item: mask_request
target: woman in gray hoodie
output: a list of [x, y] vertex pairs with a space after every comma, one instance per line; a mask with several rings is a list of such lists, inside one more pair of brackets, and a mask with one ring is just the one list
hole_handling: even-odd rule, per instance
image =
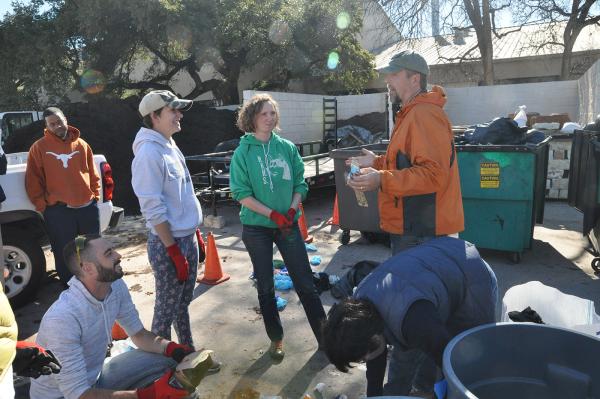
[[193, 347], [188, 307], [192, 299], [197, 272], [198, 260], [198, 228], [202, 221], [202, 210], [194, 192], [190, 174], [186, 166], [184, 157], [172, 138], [173, 134], [181, 130], [182, 112], [190, 108], [193, 101], [180, 99], [168, 91], [161, 90], [148, 93], [140, 102], [139, 111], [146, 127], [142, 127], [138, 132], [133, 144], [134, 159], [132, 165], [132, 185], [140, 204], [140, 208], [149, 229], [147, 248], [149, 260], [154, 272], [156, 297], [151, 332], [171, 340], [171, 325], [173, 325], [180, 343]]

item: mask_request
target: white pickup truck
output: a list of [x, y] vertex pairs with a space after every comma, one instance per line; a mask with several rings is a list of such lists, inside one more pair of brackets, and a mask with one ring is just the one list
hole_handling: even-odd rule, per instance
[[[46, 263], [44, 253], [42, 248], [49, 243], [48, 236], [43, 223], [43, 215], [36, 211], [34, 206], [28, 198], [25, 188], [25, 172], [28, 152], [6, 154], [8, 163], [6, 175], [0, 175], [0, 183], [6, 195], [6, 200], [0, 204], [0, 226], [2, 230], [4, 261], [9, 273], [5, 283], [5, 291], [13, 306], [20, 306], [34, 299], [46, 273]], [[123, 209], [112, 205], [112, 196], [114, 185], [111, 168], [103, 155], [94, 155], [95, 164], [101, 178], [100, 199], [98, 203], [101, 231], [119, 224], [123, 216]]]

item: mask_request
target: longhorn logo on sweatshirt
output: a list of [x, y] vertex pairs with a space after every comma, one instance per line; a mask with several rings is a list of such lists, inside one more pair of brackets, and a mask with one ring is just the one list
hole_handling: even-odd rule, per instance
[[79, 151], [75, 151], [69, 154], [57, 154], [53, 152], [47, 152], [46, 153], [54, 156], [58, 160], [62, 161], [63, 167], [66, 169], [68, 166], [68, 162], [74, 155], [79, 153]]
[[[290, 168], [288, 164], [284, 159], [280, 158], [275, 158], [277, 159], [271, 159], [269, 162], [269, 168], [272, 169], [277, 168], [281, 168], [282, 170], [282, 179], [285, 180], [291, 180], [291, 175]], [[276, 172], [271, 173], [275, 176], [276, 176], [280, 173], [277, 172]]]

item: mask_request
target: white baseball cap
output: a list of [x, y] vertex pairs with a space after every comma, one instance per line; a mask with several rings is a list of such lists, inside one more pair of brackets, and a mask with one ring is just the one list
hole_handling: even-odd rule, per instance
[[193, 100], [180, 99], [171, 92], [167, 90], [154, 90], [144, 96], [139, 105], [139, 111], [142, 117], [144, 117], [154, 111], [160, 110], [165, 106], [183, 111], [189, 110], [193, 104]]

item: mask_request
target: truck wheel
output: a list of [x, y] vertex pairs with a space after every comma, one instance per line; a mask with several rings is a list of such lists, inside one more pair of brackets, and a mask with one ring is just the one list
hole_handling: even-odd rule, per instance
[[594, 271], [595, 274], [599, 274], [600, 272], [600, 266], [599, 268], [600, 258], [598, 257], [597, 257], [593, 259], [591, 263], [591, 266]]
[[46, 263], [44, 254], [41, 248], [34, 239], [28, 238], [21, 232], [12, 231], [3, 236], [4, 241], [3, 245], [4, 261], [9, 273], [8, 277], [6, 278], [4, 290], [13, 308], [25, 305], [34, 299], [46, 270]]

